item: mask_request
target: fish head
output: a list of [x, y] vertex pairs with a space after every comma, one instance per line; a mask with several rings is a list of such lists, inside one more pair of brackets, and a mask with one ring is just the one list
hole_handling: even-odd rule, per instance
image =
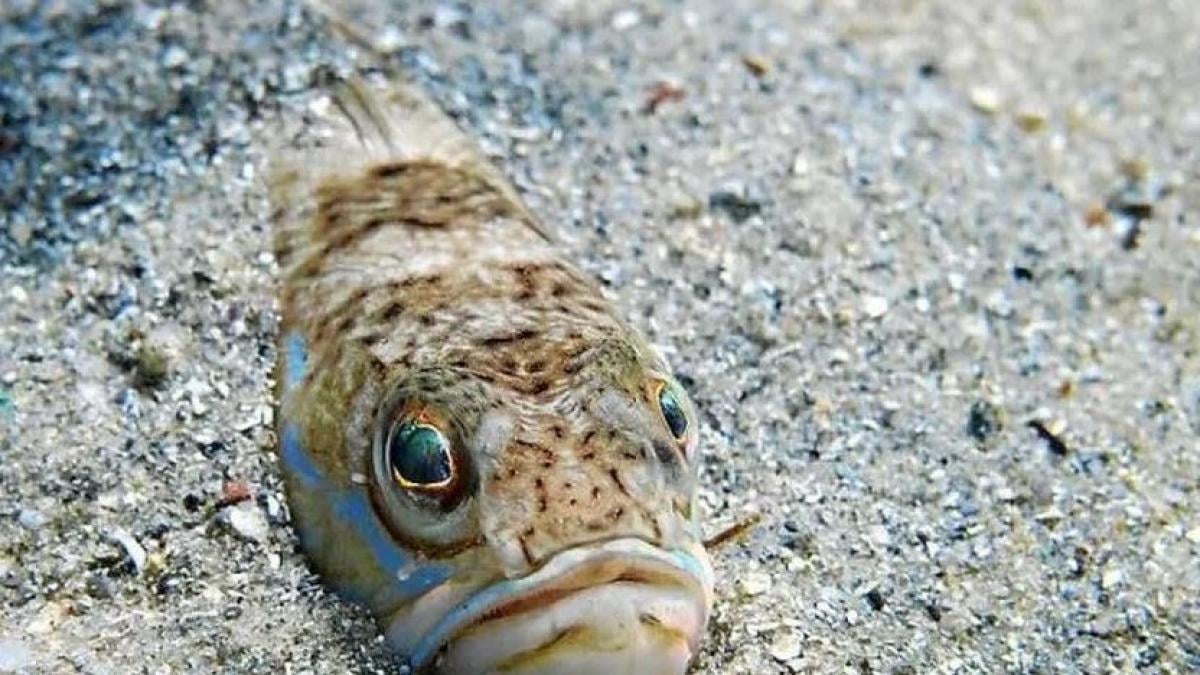
[[[367, 469], [342, 498], [363, 497], [355, 518], [296, 518], [303, 540], [307, 531], [324, 542], [306, 542], [306, 548], [324, 550], [324, 576], [371, 605], [389, 642], [419, 671], [474, 673], [640, 672], [682, 673], [698, 648], [713, 602], [713, 572], [702, 542], [696, 511], [698, 423], [693, 403], [654, 350], [623, 335], [549, 363], [556, 370], [536, 392], [516, 386], [477, 362], [413, 369], [380, 387], [363, 460]], [[303, 507], [306, 498], [293, 487], [291, 501]]]

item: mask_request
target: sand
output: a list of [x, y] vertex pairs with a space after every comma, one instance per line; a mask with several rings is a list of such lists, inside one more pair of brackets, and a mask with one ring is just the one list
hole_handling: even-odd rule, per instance
[[703, 513], [712, 533], [752, 513], [763, 523], [716, 555], [719, 603], [695, 673], [1183, 672], [1200, 670], [1200, 28], [1200, 6], [1191, 0], [967, 2], [679, 2], [411, 3], [393, 10], [332, 1], [332, 11], [363, 31], [381, 54], [360, 48], [301, 2], [90, 3], [9, 1], [0, 5], [0, 617], [0, 673], [398, 673], [368, 617], [323, 590], [296, 548], [275, 459], [270, 386], [275, 355], [275, 263], [270, 255], [258, 138], [275, 119], [310, 107], [326, 74], [385, 67], [414, 78], [478, 137], [583, 265], [670, 357], [703, 411]]

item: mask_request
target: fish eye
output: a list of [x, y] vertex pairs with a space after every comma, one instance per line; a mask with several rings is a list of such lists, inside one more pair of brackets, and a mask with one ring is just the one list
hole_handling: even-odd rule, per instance
[[455, 549], [478, 536], [478, 521], [474, 498], [479, 484], [470, 444], [464, 441], [477, 423], [476, 419], [460, 412], [459, 398], [432, 374], [417, 374], [403, 381], [382, 401], [377, 409], [367, 476], [363, 477], [374, 509], [392, 537], [408, 546], [417, 547], [431, 555]]
[[683, 441], [687, 436], [689, 429], [689, 421], [681, 403], [678, 394], [673, 386], [666, 382], [661, 382], [657, 388], [658, 392], [657, 397], [662, 416], [673, 437], [678, 441]]
[[453, 481], [455, 472], [455, 460], [446, 437], [434, 426], [418, 421], [405, 421], [393, 427], [388, 440], [387, 457], [392, 477], [396, 484], [406, 489], [432, 492], [447, 489]]

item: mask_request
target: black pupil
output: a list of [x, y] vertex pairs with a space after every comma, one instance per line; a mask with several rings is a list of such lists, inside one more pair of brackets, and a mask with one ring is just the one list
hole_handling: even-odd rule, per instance
[[434, 429], [424, 425], [404, 424], [393, 432], [389, 446], [389, 457], [393, 471], [401, 478], [410, 483], [417, 485], [432, 485], [442, 483], [451, 477], [451, 469], [449, 449], [443, 436]]
[[659, 401], [663, 416], [673, 436], [677, 439], [684, 438], [688, 429], [688, 420], [676, 395], [669, 385], [663, 387], [659, 395]]

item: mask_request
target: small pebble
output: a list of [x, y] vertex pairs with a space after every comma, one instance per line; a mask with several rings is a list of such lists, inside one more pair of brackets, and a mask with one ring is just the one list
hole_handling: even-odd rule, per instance
[[887, 299], [880, 296], [868, 295], [863, 298], [862, 305], [863, 314], [868, 318], [873, 319], [878, 319], [885, 315], [888, 311], [889, 307], [889, 303]]
[[970, 102], [975, 109], [986, 114], [993, 114], [1001, 107], [1001, 100], [999, 94], [993, 89], [981, 86], [973, 88], [970, 93]]
[[978, 442], [983, 443], [1003, 428], [1002, 412], [998, 406], [987, 401], [977, 400], [970, 406], [966, 428], [967, 434]]
[[22, 509], [18, 515], [18, 523], [27, 530], [34, 531], [40, 530], [47, 523], [47, 518], [39, 511], [32, 509]]
[[746, 184], [732, 184], [722, 189], [712, 192], [709, 197], [709, 207], [712, 211], [725, 213], [736, 222], [740, 223], [761, 212], [764, 206], [763, 199], [753, 192]]
[[1101, 227], [1107, 224], [1109, 220], [1109, 215], [1108, 211], [1103, 204], [1096, 204], [1089, 205], [1084, 214], [1084, 221], [1087, 227], [1092, 228], [1096, 228]]
[[1065, 518], [1065, 514], [1060, 510], [1054, 507], [1050, 508], [1034, 515], [1034, 520], [1045, 523], [1052, 523], [1060, 521]]
[[1136, 182], [1144, 180], [1150, 172], [1150, 166], [1148, 162], [1142, 158], [1132, 157], [1121, 160], [1119, 167], [1121, 172], [1124, 177], [1131, 181]]
[[192, 440], [198, 445], [204, 447], [212, 446], [214, 444], [218, 441], [218, 435], [212, 430], [207, 428], [203, 428], [196, 431], [192, 434]]
[[882, 611], [886, 605], [886, 598], [878, 588], [872, 588], [864, 594], [864, 597], [871, 608], [875, 611]]
[[221, 511], [221, 518], [231, 531], [243, 540], [258, 543], [265, 542], [269, 534], [269, 525], [261, 510], [250, 500], [225, 509]]
[[801, 652], [801, 640], [795, 633], [790, 631], [782, 633], [775, 638], [770, 647], [770, 655], [776, 660], [785, 662], [799, 657]]
[[1035, 133], [1044, 129], [1046, 125], [1047, 118], [1043, 111], [1033, 109], [1022, 109], [1016, 113], [1016, 122], [1019, 128], [1028, 133]]
[[177, 46], [170, 46], [163, 55], [163, 65], [169, 68], [175, 68], [181, 66], [187, 62], [189, 58], [188, 53], [183, 49]]
[[135, 358], [135, 374], [139, 383], [146, 386], [155, 387], [161, 384], [169, 375], [170, 361], [166, 351], [154, 345], [142, 344], [137, 351]]
[[1101, 587], [1106, 590], [1112, 590], [1122, 583], [1124, 579], [1124, 572], [1119, 568], [1111, 565], [1105, 569], [1102, 575], [1101, 582]]
[[680, 86], [674, 83], [665, 81], [660, 81], [651, 86], [647, 94], [645, 102], [643, 106], [643, 112], [650, 114], [655, 113], [663, 104], [671, 102], [677, 102], [686, 98], [686, 91]]
[[127, 560], [135, 573], [140, 576], [146, 568], [147, 553], [144, 548], [131, 534], [126, 531], [121, 529], [113, 530], [109, 535], [109, 539], [120, 546], [125, 554]]
[[790, 168], [790, 172], [792, 176], [799, 178], [806, 177], [809, 173], [809, 165], [807, 160], [803, 154], [798, 154], [795, 158]]
[[750, 596], [755, 596], [763, 594], [771, 588], [772, 584], [772, 579], [768, 574], [760, 572], [751, 572], [741, 577], [738, 582], [738, 586], [743, 595]]
[[1119, 190], [1110, 196], [1104, 207], [1111, 213], [1136, 222], [1154, 217], [1155, 213], [1155, 202], [1162, 194], [1143, 185], [1135, 183]]
[[741, 59], [744, 66], [756, 77], [762, 77], [769, 73], [771, 69], [771, 64], [765, 57], [755, 54], [744, 54]]
[[240, 433], [246, 433], [254, 430], [262, 425], [261, 419], [256, 412], [238, 418], [234, 423], [233, 428]]
[[277, 498], [272, 494], [267, 494], [265, 500], [266, 515], [271, 523], [282, 524], [286, 522], [286, 515], [281, 500]]
[[207, 416], [210, 410], [210, 406], [201, 399], [195, 398], [190, 401], [189, 408], [193, 416], [198, 418]]
[[882, 525], [873, 525], [866, 529], [865, 536], [867, 540], [876, 546], [881, 548], [889, 546], [891, 542], [891, 536], [886, 527]]
[[156, 552], [148, 555], [145, 565], [145, 573], [149, 576], [153, 577], [158, 576], [167, 569], [167, 557], [161, 552]]
[[611, 21], [611, 27], [617, 31], [626, 31], [638, 25], [641, 21], [641, 16], [636, 10], [628, 9], [617, 12], [613, 17]]
[[217, 502], [218, 507], [223, 507], [241, 503], [249, 499], [253, 496], [253, 491], [249, 484], [243, 480], [228, 481], [223, 484], [220, 495]]
[[673, 220], [692, 220], [702, 215], [704, 207], [703, 202], [693, 196], [686, 194], [680, 194], [675, 196], [668, 206], [667, 213], [669, 218]]

